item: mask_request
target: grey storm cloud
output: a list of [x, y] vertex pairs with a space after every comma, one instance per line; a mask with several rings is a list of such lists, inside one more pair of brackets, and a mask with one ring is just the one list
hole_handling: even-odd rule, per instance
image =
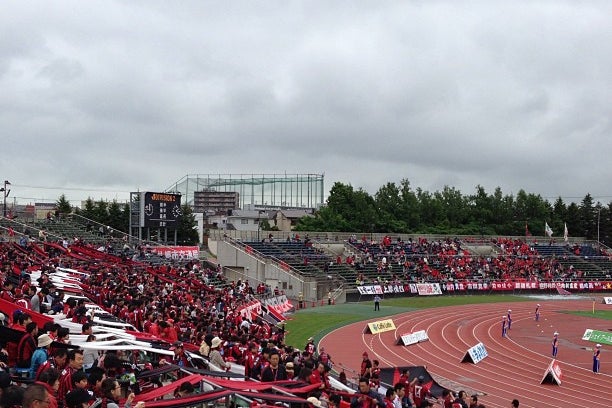
[[55, 200], [64, 187], [67, 198], [76, 201], [90, 196], [126, 199], [129, 190], [161, 190], [188, 173], [326, 173], [326, 190], [337, 180], [372, 192], [387, 182], [408, 178], [412, 186], [435, 192], [447, 185], [469, 194], [480, 184], [491, 193], [498, 185], [506, 195], [520, 190], [576, 201], [589, 192], [602, 203], [612, 200], [607, 181], [612, 169], [609, 159], [612, 109], [612, 3], [601, 1], [510, 2], [506, 1], [259, 2], [65, 1], [8, 1], [0, 17], [0, 130], [3, 139], [1, 176], [12, 181], [15, 196], [22, 201]]

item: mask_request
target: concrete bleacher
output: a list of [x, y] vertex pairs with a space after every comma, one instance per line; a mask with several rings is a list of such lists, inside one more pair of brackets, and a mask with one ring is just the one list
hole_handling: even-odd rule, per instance
[[534, 246], [539, 256], [546, 258], [555, 257], [558, 263], [564, 266], [566, 270], [580, 271], [583, 278], [596, 279], [606, 279], [606, 275], [609, 275], [609, 270], [611, 262], [605, 257], [600, 257], [596, 249], [589, 245], [580, 245], [578, 252], [574, 248], [567, 245], [536, 245]]
[[96, 245], [102, 245], [108, 241], [108, 237], [104, 234], [92, 230], [90, 231], [80, 225], [75, 223], [69, 218], [57, 219], [53, 221], [41, 220], [33, 221], [30, 225], [38, 230], [43, 229], [51, 233], [56, 236], [71, 239], [77, 237], [82, 241]]
[[266, 257], [270, 257], [283, 262], [292, 267], [305, 277], [326, 278], [325, 264], [332, 262], [330, 257], [303, 242], [272, 241], [274, 242], [265, 241], [263, 242], [253, 241], [244, 243], [249, 246]]
[[332, 249], [324, 242], [314, 240], [311, 245], [305, 245], [303, 241], [268, 240], [256, 242], [243, 241], [260, 254], [284, 262], [306, 277], [336, 279], [343, 282], [343, 289], [353, 289], [362, 281], [366, 284], [381, 283], [463, 280], [478, 281], [496, 279], [521, 279], [537, 277], [541, 279], [588, 280], [611, 280], [612, 262], [607, 254], [612, 252], [609, 248], [601, 248], [595, 243], [575, 239], [568, 243], [540, 242], [535, 237], [531, 242], [519, 237], [464, 237], [460, 238], [440, 237], [408, 237], [394, 238], [382, 244], [383, 236], [356, 239], [353, 235]]

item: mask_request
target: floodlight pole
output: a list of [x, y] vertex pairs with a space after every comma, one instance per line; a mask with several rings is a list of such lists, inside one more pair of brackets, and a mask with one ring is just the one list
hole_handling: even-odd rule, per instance
[[598, 208], [598, 212], [597, 229], [597, 235], [598, 251], [599, 253], [600, 247], [600, 218], [601, 208], [602, 207]]
[[1, 190], [3, 193], [3, 217], [5, 217], [6, 219], [7, 213], [7, 209], [6, 200], [10, 192], [10, 190], [7, 190], [7, 185], [11, 185], [11, 184], [8, 180], [4, 180], [3, 187]]

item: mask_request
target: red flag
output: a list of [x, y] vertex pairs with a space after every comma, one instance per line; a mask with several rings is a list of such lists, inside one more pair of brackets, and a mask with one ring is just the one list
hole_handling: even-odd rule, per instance
[[392, 385], [393, 385], [397, 384], [400, 380], [401, 375], [400, 374], [398, 367], [395, 367], [393, 375]]
[[11, 237], [15, 235], [14, 230], [11, 226], [10, 228], [9, 226], [8, 231], [9, 236], [11, 236]]

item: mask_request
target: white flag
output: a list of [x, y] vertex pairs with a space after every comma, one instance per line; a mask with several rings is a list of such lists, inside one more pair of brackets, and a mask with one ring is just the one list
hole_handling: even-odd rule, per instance
[[545, 234], [549, 237], [551, 237], [553, 235], [553, 231], [549, 226], [545, 220]]
[[568, 231], [566, 223], [564, 223], [564, 241], [567, 242], [568, 242]]

